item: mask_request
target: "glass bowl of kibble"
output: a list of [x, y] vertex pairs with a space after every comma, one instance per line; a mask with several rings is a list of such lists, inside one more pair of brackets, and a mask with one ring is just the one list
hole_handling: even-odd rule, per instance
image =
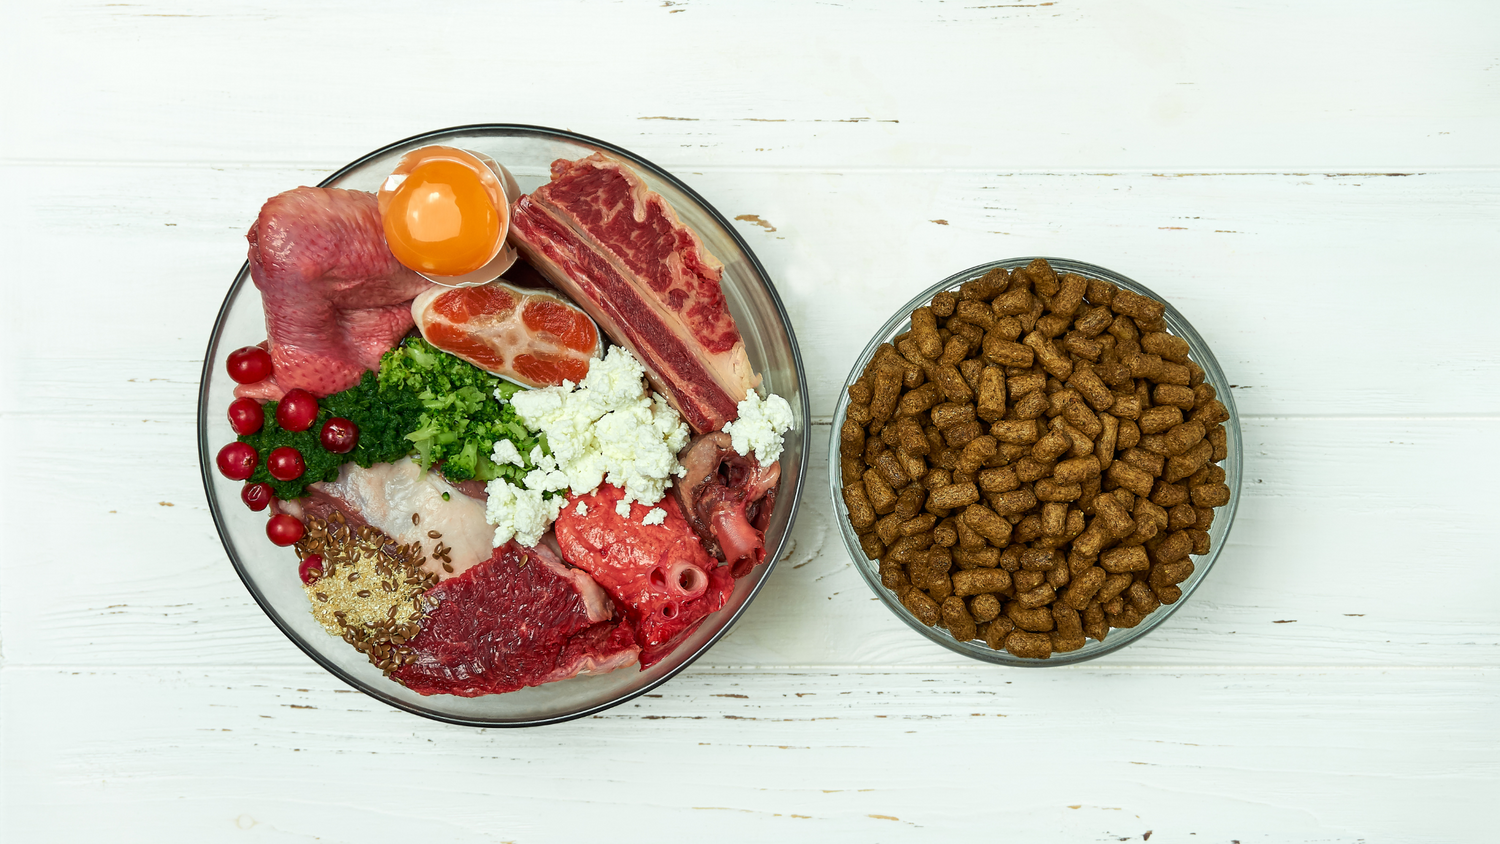
[[1240, 497], [1242, 461], [1240, 425], [1227, 380], [1205, 341], [1171, 304], [1132, 279], [1092, 264], [1056, 258], [1016, 258], [980, 265], [946, 278], [901, 307], [874, 336], [854, 364], [835, 409], [830, 446], [830, 488], [842, 536], [856, 567], [877, 597], [908, 626], [946, 648], [986, 662], [1020, 666], [1067, 665], [1102, 656], [1135, 641], [1165, 621], [1200, 585], [1224, 546]]

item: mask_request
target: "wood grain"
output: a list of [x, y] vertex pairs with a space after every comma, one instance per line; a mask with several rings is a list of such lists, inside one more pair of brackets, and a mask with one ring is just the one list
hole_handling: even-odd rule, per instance
[[[422, 840], [539, 842], [694, 835], [729, 841], [932, 841], [940, 834], [1033, 841], [1269, 842], [1488, 841], [1500, 766], [1500, 635], [1494, 622], [1496, 475], [1500, 468], [1500, 289], [1491, 280], [1500, 230], [1500, 8], [1491, 3], [976, 2], [732, 3], [724, 0], [399, 3], [179, 0], [105, 4], [73, 1], [0, 5], [0, 256], [0, 533], [0, 838], [17, 841]], [[450, 728], [386, 708], [316, 668], [271, 625], [232, 573], [205, 507], [194, 444], [197, 383], [210, 323], [245, 253], [244, 232], [264, 199], [409, 134], [476, 121], [558, 126], [613, 141], [675, 172], [735, 224], [769, 271], [792, 317], [809, 375], [815, 443], [794, 544], [747, 615], [701, 662], [651, 695], [591, 718], [535, 731]], [[835, 397], [866, 338], [903, 302], [954, 271], [1015, 255], [1054, 255], [1099, 263], [1149, 286], [1177, 306], [1212, 345], [1244, 418], [1243, 502], [1227, 548], [1202, 588], [1164, 626], [1120, 653], [1073, 669], [1005, 670], [961, 660], [898, 624], [868, 590], [839, 541], [827, 488], [826, 444]]]

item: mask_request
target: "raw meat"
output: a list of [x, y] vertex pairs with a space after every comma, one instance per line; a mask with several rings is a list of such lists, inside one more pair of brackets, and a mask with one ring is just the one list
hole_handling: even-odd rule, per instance
[[731, 435], [720, 432], [700, 436], [690, 443], [678, 457], [687, 474], [674, 485], [674, 493], [688, 522], [703, 540], [706, 550], [729, 563], [735, 578], [744, 576], [765, 559], [764, 533], [773, 510], [780, 471], [779, 461], [763, 468], [754, 457], [740, 455], [731, 447]]
[[366, 369], [377, 369], [381, 358], [413, 325], [408, 302], [431, 284], [396, 261], [387, 247], [374, 195], [358, 191], [300, 187], [267, 200], [248, 235], [251, 278], [262, 294], [271, 357], [276, 371], [272, 379], [239, 387], [235, 395], [278, 399], [288, 390], [300, 387], [320, 397], [354, 386]]
[[512, 211], [511, 238], [530, 263], [589, 313], [610, 336], [630, 349], [644, 363], [655, 387], [697, 432], [716, 431], [737, 416], [737, 404], [759, 383], [720, 288], [722, 265], [705, 249], [695, 233], [680, 222], [668, 203], [620, 161], [597, 154], [577, 161], [557, 160], [552, 165], [553, 181], [517, 201]]
[[[642, 525], [642, 520], [654, 507], [632, 503], [629, 517], [621, 517], [614, 506], [624, 497], [621, 489], [606, 483], [589, 496], [571, 496], [555, 524], [555, 535], [566, 561], [587, 572], [604, 588], [624, 612], [635, 631], [643, 669], [653, 665], [693, 632], [707, 615], [723, 607], [733, 587], [733, 576], [706, 553], [670, 496], [656, 505], [666, 511], [665, 521], [659, 525]], [[586, 505], [586, 516], [576, 512], [579, 500]]]
[[[352, 526], [368, 524], [382, 531], [401, 544], [421, 543], [425, 569], [443, 579], [453, 577], [491, 557], [494, 531], [485, 519], [486, 501], [464, 494], [462, 489], [446, 481], [435, 471], [423, 472], [416, 462], [406, 457], [398, 462], [363, 468], [354, 463], [344, 464], [336, 481], [311, 484], [304, 500], [281, 502], [279, 508], [300, 518], [314, 515], [324, 518], [333, 510], [340, 510]], [[446, 570], [433, 552], [439, 544], [446, 546], [452, 572]], [[441, 537], [429, 537], [429, 531], [436, 531]], [[419, 523], [411, 519], [416, 513]]]
[[525, 548], [512, 542], [496, 550], [491, 558], [425, 593], [439, 601], [409, 644], [417, 658], [390, 675], [421, 695], [448, 694], [467, 697], [501, 693], [585, 674], [600, 674], [635, 663], [640, 651], [626, 622], [610, 618], [614, 608], [597, 584], [581, 572], [567, 568], [547, 547]]
[[530, 387], [559, 386], [565, 381], [581, 382], [592, 361], [598, 357], [602, 345], [597, 327], [580, 308], [551, 292], [527, 291], [502, 283], [459, 288], [434, 287], [414, 298], [410, 312], [427, 342], [489, 372]]

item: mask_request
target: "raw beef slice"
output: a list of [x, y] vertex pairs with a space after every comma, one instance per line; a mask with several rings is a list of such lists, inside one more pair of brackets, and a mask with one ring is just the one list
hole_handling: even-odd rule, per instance
[[390, 675], [421, 695], [448, 694], [466, 697], [502, 693], [583, 674], [600, 674], [635, 663], [640, 652], [628, 623], [611, 619], [613, 607], [598, 585], [580, 571], [569, 569], [547, 547], [525, 548], [512, 542], [496, 550], [492, 558], [433, 588], [427, 594], [439, 600], [439, 606], [426, 617], [417, 636], [410, 641], [417, 660]]
[[721, 291], [722, 266], [691, 229], [681, 223], [667, 201], [648, 188], [628, 166], [601, 153], [577, 161], [557, 160], [552, 164], [552, 181], [515, 202], [510, 237], [532, 265], [587, 312], [605, 332], [631, 350], [646, 368], [654, 386], [698, 433], [716, 431], [737, 417], [737, 405], [761, 379], [750, 366], [742, 338]]
[[[678, 643], [692, 633], [706, 616], [724, 606], [735, 582], [729, 571], [705, 551], [695, 533], [684, 519], [676, 501], [669, 496], [654, 506], [664, 509], [667, 518], [661, 525], [645, 525], [641, 521], [654, 507], [637, 503], [630, 505], [630, 515], [622, 518], [615, 509], [624, 496], [621, 489], [605, 482], [593, 495], [570, 497], [554, 527], [565, 560], [589, 573], [623, 610], [636, 633], [642, 667], [647, 668], [668, 654]], [[577, 512], [580, 500], [587, 511], [583, 516]]]

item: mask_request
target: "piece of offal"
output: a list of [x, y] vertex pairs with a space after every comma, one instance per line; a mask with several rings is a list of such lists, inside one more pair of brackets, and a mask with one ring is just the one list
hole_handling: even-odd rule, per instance
[[598, 328], [584, 311], [561, 296], [546, 291], [526, 290], [498, 281], [477, 286], [452, 288], [435, 285], [412, 300], [411, 315], [424, 338], [432, 345], [489, 372], [528, 387], [559, 386], [566, 380], [575, 383], [582, 381], [592, 361], [599, 357], [602, 345]]
[[[593, 494], [570, 497], [555, 525], [555, 537], [566, 561], [590, 574], [624, 612], [636, 634], [642, 668], [649, 667], [670, 653], [674, 647], [694, 631], [705, 617], [723, 607], [734, 585], [732, 574], [705, 551], [693, 529], [685, 522], [676, 501], [669, 496], [653, 507], [637, 503], [629, 506], [628, 515], [622, 517], [615, 507], [624, 497], [621, 489], [605, 482]], [[661, 508], [660, 523], [645, 524], [654, 508]]]
[[512, 210], [511, 238], [527, 261], [588, 312], [612, 339], [628, 347], [645, 366], [653, 384], [697, 433], [716, 431], [737, 417], [737, 404], [759, 383], [721, 289], [722, 266], [691, 229], [681, 223], [665, 199], [649, 189], [631, 169], [618, 160], [598, 153], [577, 161], [557, 160], [552, 165], [552, 181], [517, 201]]

